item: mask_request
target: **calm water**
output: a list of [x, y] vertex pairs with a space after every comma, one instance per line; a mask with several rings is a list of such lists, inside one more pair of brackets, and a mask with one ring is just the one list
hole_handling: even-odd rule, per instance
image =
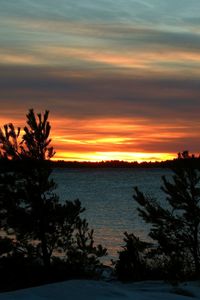
[[56, 169], [53, 174], [55, 181], [58, 185], [57, 192], [61, 200], [74, 200], [78, 198], [86, 209], [85, 215], [91, 228], [95, 229], [95, 241], [107, 247], [109, 254], [109, 258], [116, 258], [118, 252], [123, 244], [123, 232], [126, 231], [134, 233], [143, 239], [147, 239], [148, 227], [138, 216], [137, 209], [137, 204], [133, 198], [133, 188], [137, 186], [148, 195], [154, 196], [161, 200], [166, 197], [160, 189], [162, 184], [161, 175], [171, 176], [171, 171], [164, 169], [122, 169], [118, 168], [116, 169]]

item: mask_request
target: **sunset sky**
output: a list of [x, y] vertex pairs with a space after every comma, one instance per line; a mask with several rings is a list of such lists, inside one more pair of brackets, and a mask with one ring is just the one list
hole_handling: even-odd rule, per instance
[[50, 110], [50, 121], [52, 125], [52, 144], [56, 151], [55, 159], [78, 160], [104, 160], [116, 159], [144, 161], [159, 160], [175, 157], [177, 152], [185, 150], [195, 153], [200, 153], [200, 0], [55, 0], [0, 0], [0, 125], [10, 122], [23, 127], [25, 120], [25, 115], [30, 107], [39, 113], [46, 109]]

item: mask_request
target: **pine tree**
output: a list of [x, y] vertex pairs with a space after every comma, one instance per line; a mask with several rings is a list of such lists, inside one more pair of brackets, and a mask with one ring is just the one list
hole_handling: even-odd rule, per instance
[[[0, 132], [0, 142], [1, 146], [0, 150], [2, 161], [6, 160], [6, 167], [10, 166], [5, 176], [6, 180], [0, 189], [0, 193], [2, 200], [2, 209], [0, 211], [5, 213], [4, 218], [6, 221], [2, 228], [8, 232], [11, 228], [16, 238], [14, 245], [15, 251], [32, 260], [40, 258], [46, 268], [49, 269], [54, 256], [59, 252], [62, 256], [66, 256], [70, 249], [80, 248], [75, 251], [81, 250], [85, 256], [90, 255], [92, 250], [95, 258], [94, 264], [100, 263], [98, 257], [107, 253], [102, 247], [102, 252], [99, 251], [99, 245], [96, 249], [93, 245], [88, 246], [87, 241], [89, 238], [93, 242], [93, 233], [89, 231], [86, 221], [79, 215], [84, 211], [79, 200], [72, 201], [67, 201], [60, 203], [59, 199], [55, 192], [56, 185], [51, 176], [52, 172], [52, 164], [50, 160], [55, 153], [53, 147], [50, 146], [51, 141], [50, 134], [51, 127], [48, 121], [48, 110], [43, 115], [39, 114], [36, 116], [32, 108], [27, 115], [27, 126], [24, 127], [24, 135], [20, 141], [20, 129], [16, 131], [13, 125], [5, 126], [5, 130]], [[69, 261], [70, 257], [65, 257], [65, 261]], [[92, 261], [88, 260], [88, 263]]]
[[166, 193], [166, 198], [165, 202], [160, 202], [152, 198], [147, 196], [136, 188], [135, 189], [134, 199], [138, 202], [139, 206], [138, 210], [141, 217], [148, 223], [152, 225], [149, 235], [152, 239], [156, 241], [158, 246], [158, 251], [168, 259], [169, 264], [173, 265], [176, 261], [184, 272], [199, 275], [200, 271], [200, 174], [194, 157], [187, 157], [179, 155], [179, 159], [174, 164], [172, 180], [167, 179], [164, 175], [162, 190]]
[[[8, 183], [3, 185], [4, 190], [3, 198], [3, 206], [6, 213], [6, 221], [4, 228], [7, 232], [9, 228], [13, 229], [16, 236], [16, 248], [24, 251], [24, 255], [31, 255], [36, 256], [40, 255], [46, 268], [50, 265], [50, 258], [52, 253], [53, 241], [54, 237], [49, 241], [50, 232], [52, 229], [52, 215], [59, 209], [58, 198], [53, 192], [56, 186], [54, 182], [50, 177], [52, 170], [49, 160], [53, 157], [54, 153], [53, 148], [49, 146], [50, 142], [49, 136], [51, 127], [48, 121], [48, 110], [42, 115], [38, 113], [37, 118], [32, 108], [27, 115], [27, 125], [24, 129], [23, 139], [19, 142], [20, 131], [19, 127], [16, 132], [13, 124], [5, 125], [3, 130], [0, 131], [1, 153], [1, 158], [16, 162], [11, 165], [12, 174], [6, 173], [3, 177], [5, 182], [6, 178]], [[34, 240], [36, 241], [34, 246]]]

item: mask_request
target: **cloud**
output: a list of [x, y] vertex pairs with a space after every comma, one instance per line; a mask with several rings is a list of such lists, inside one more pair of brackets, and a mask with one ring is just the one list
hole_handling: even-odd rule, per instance
[[124, 116], [141, 118], [146, 117], [159, 121], [159, 118], [166, 119], [170, 118], [183, 119], [187, 120], [192, 117], [193, 120], [198, 119], [200, 92], [199, 80], [190, 78], [177, 79], [173, 78], [159, 78], [155, 76], [150, 78], [145, 76], [136, 78], [130, 78], [117, 75], [104, 78], [100, 77], [72, 77], [69, 70], [68, 77], [66, 68], [17, 67], [15, 67], [2, 67], [0, 71], [0, 79], [1, 101], [3, 107], [10, 106], [29, 107], [48, 108], [53, 111], [58, 115], [68, 115], [74, 117], [89, 118], [93, 118], [101, 116], [108, 117]]

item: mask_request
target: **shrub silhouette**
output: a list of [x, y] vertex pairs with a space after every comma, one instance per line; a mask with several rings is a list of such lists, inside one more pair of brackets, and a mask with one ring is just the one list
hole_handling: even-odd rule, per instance
[[147, 269], [148, 267], [146, 263], [146, 258], [145, 260], [146, 255], [145, 251], [147, 250], [150, 245], [150, 244], [142, 241], [132, 233], [133, 234], [129, 234], [126, 232], [124, 233], [125, 237], [124, 239], [125, 245], [124, 247], [123, 245], [123, 250], [119, 252], [119, 259], [116, 261], [115, 266], [115, 271], [117, 276], [119, 280], [126, 281], [134, 281], [143, 280], [147, 278]]

